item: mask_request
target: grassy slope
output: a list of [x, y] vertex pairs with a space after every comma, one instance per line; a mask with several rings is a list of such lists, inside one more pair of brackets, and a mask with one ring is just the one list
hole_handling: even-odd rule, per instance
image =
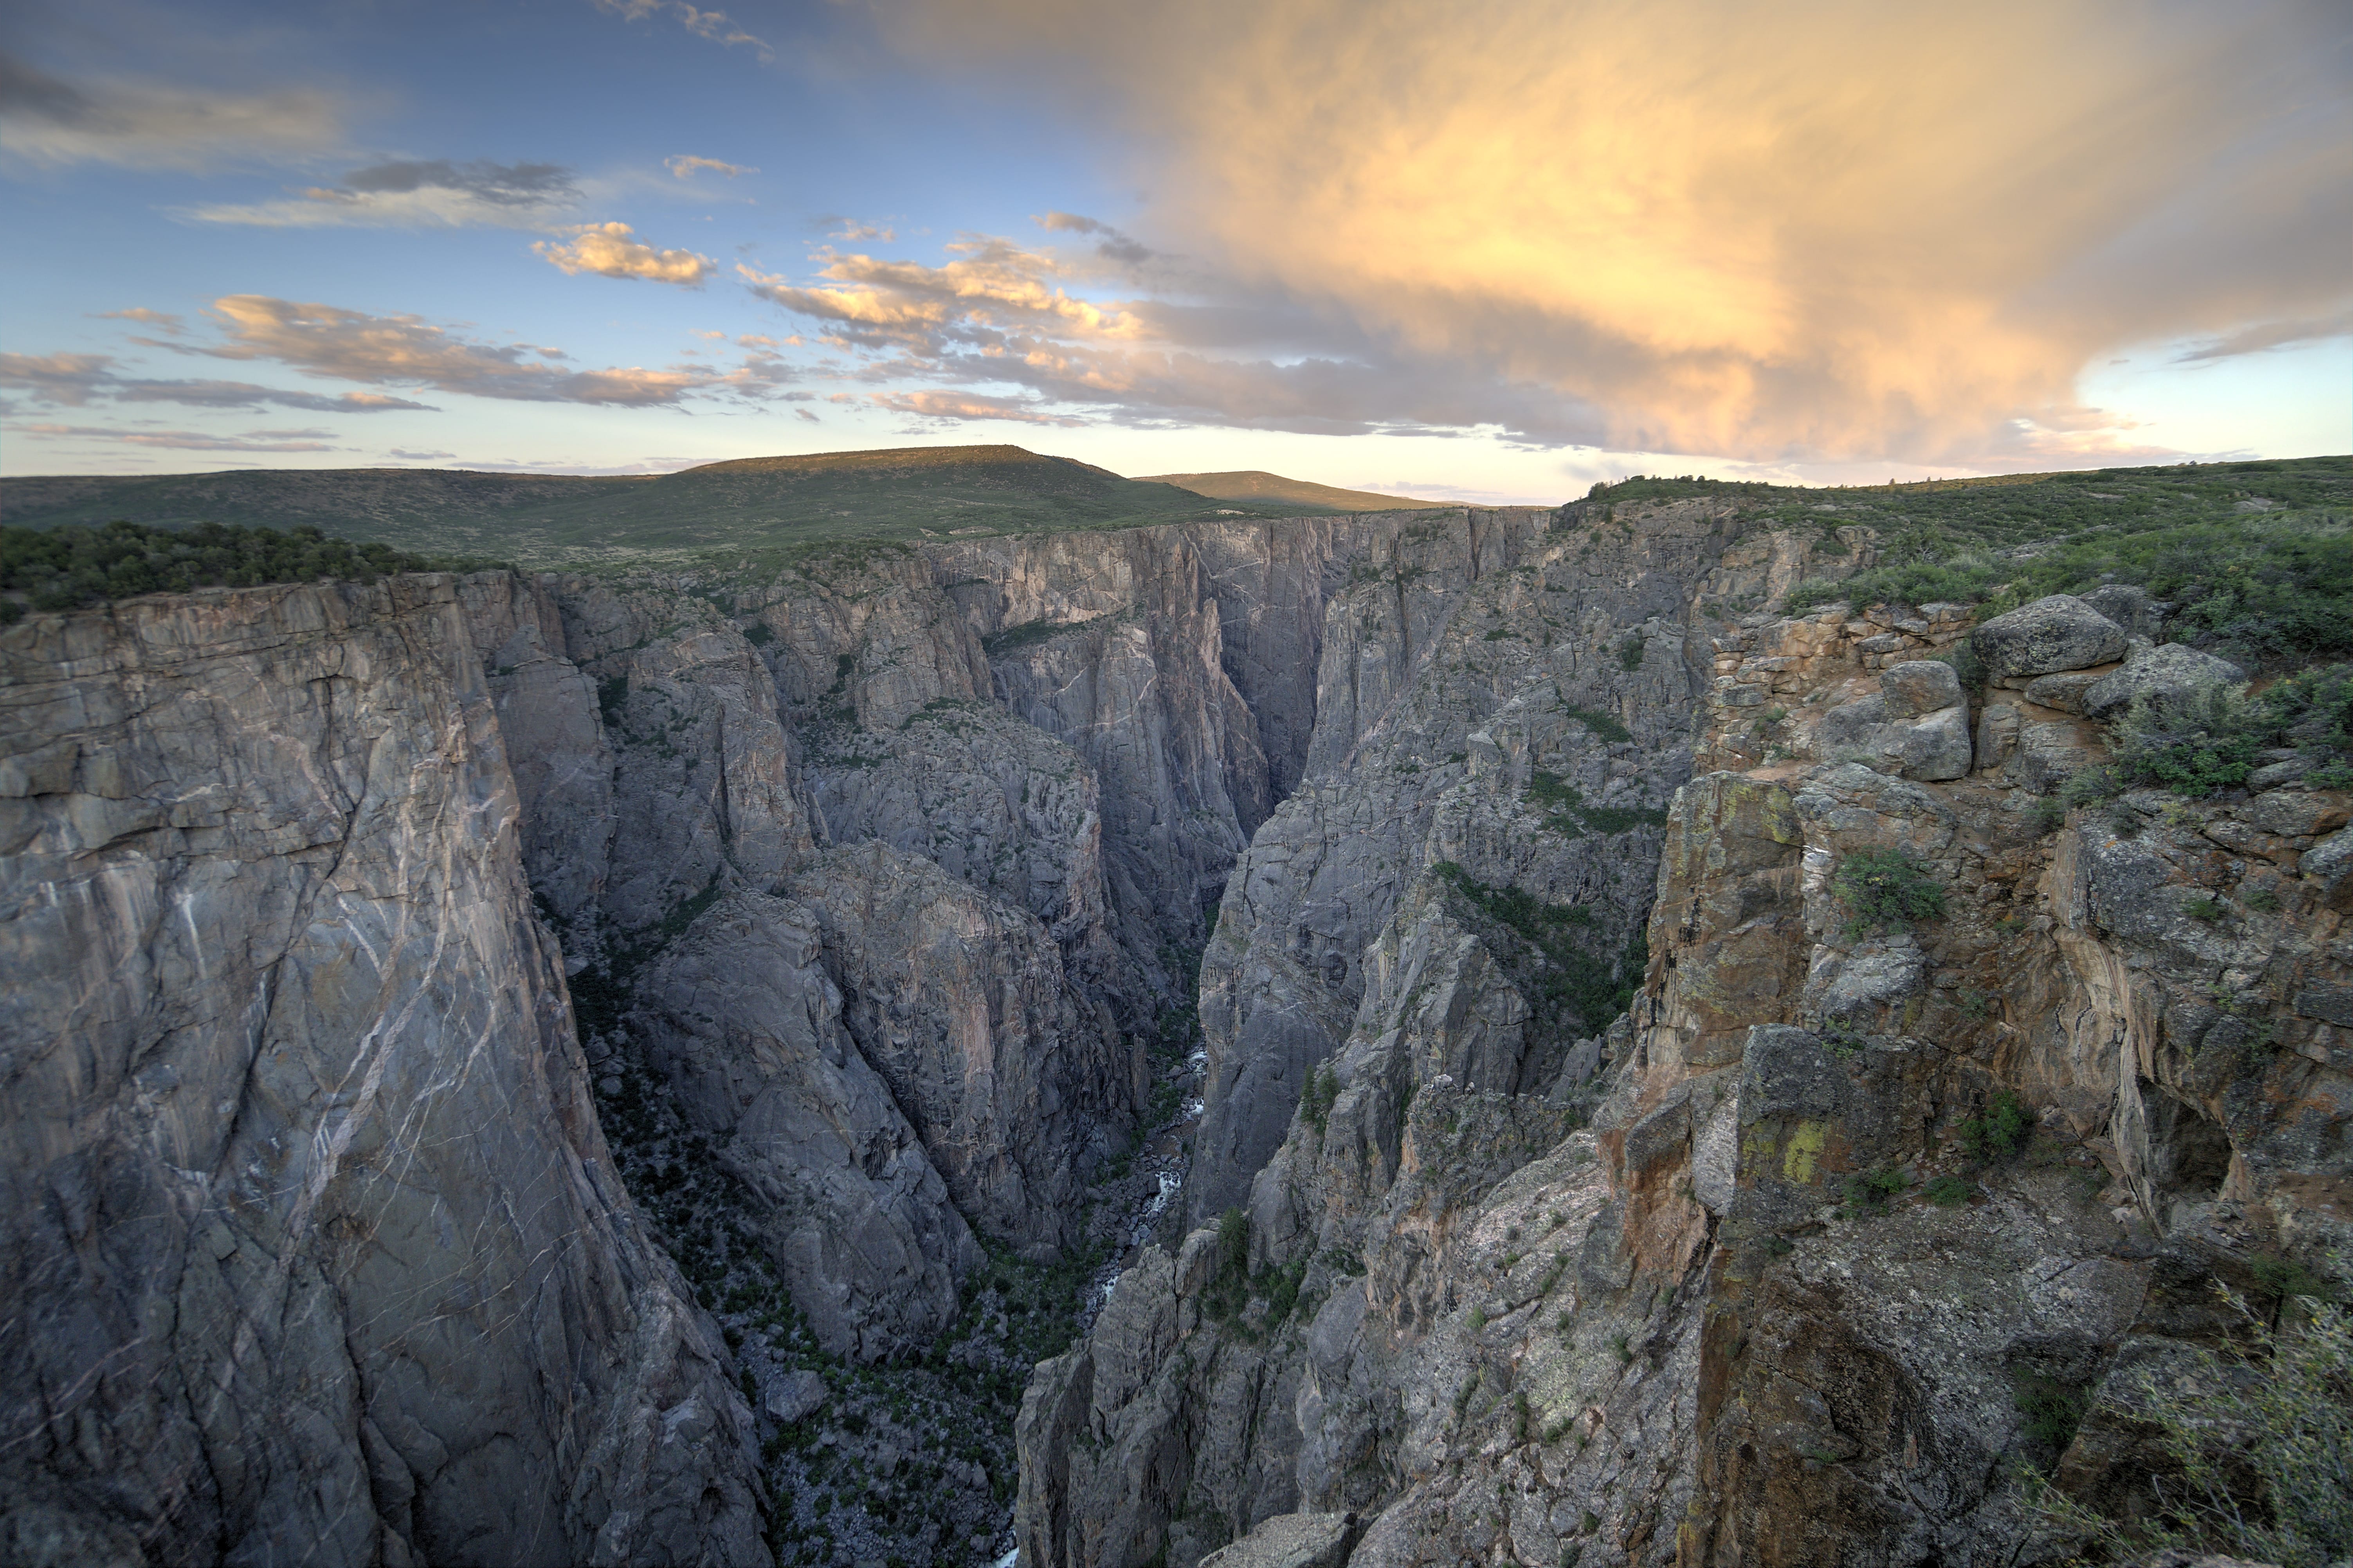
[[[1008, 446], [925, 448], [733, 460], [653, 478], [592, 479], [416, 469], [282, 470], [132, 478], [30, 478], [6, 480], [0, 521], [37, 529], [123, 519], [163, 525], [205, 521], [281, 528], [310, 524], [347, 538], [426, 552], [482, 555], [547, 563], [659, 552], [792, 549], [842, 542], [1076, 530], [1228, 516], [1232, 509], [1171, 485], [1127, 479], [1100, 468]], [[1254, 515], [1293, 515], [1331, 510], [1270, 500], [1247, 505]]]
[[1231, 502], [1278, 501], [1342, 512], [1445, 508], [1451, 503], [1343, 489], [1293, 479], [1259, 469], [1212, 473], [1172, 474], [1147, 477], [1147, 481], [1176, 486], [1207, 497]]

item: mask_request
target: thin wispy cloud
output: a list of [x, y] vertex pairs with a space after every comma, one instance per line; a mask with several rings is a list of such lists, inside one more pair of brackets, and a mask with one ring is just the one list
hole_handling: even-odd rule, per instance
[[230, 435], [194, 431], [34, 423], [16, 426], [21, 432], [55, 438], [65, 437], [100, 441], [125, 447], [200, 451], [289, 454], [327, 452], [342, 450], [326, 438], [333, 433], [322, 430], [259, 430]]
[[1049, 426], [1075, 426], [1084, 421], [1008, 398], [941, 391], [920, 391], [870, 394], [868, 402], [894, 413], [936, 421], [998, 420]]
[[96, 403], [144, 404], [164, 403], [218, 409], [247, 409], [272, 406], [326, 413], [371, 413], [428, 410], [431, 405], [381, 394], [353, 393], [327, 395], [222, 380], [125, 378], [114, 372], [112, 356], [90, 353], [33, 354], [0, 353], [0, 385], [26, 391], [37, 402], [64, 406], [87, 406]]
[[121, 310], [95, 313], [95, 319], [130, 321], [174, 335], [184, 334], [186, 330], [184, 318], [174, 313], [158, 311], [142, 306]]
[[311, 88], [238, 93], [131, 77], [66, 79], [13, 54], [0, 50], [0, 153], [27, 164], [58, 166], [94, 163], [137, 169], [200, 172], [249, 163], [290, 162], [338, 146], [343, 136], [341, 116], [331, 95]]
[[[1140, 234], [1224, 281], [1196, 298], [1160, 292], [1170, 316], [1196, 306], [1347, 323], [1374, 365], [1440, 367], [1465, 403], [1425, 409], [1444, 426], [1472, 426], [1501, 404], [1529, 406], [1534, 437], [1772, 460], [1904, 454], [1924, 460], [2129, 446], [2119, 432], [2073, 429], [2078, 374], [2128, 345], [2197, 338], [2217, 354], [2265, 340], [2265, 322], [2331, 321], [2353, 301], [2343, 254], [2343, 194], [2353, 185], [2353, 95], [2345, 91], [2341, 16], [2289, 0], [2156, 11], [2121, 0], [2004, 0], [1941, 10], [1837, 0], [1794, 7], [1726, 7], [1703, 0], [1472, 0], [1436, 23], [1425, 0], [1217, 0], [1105, 8], [1076, 0], [900, 0], [879, 8], [902, 47], [963, 79], [994, 70], [1012, 93], [1121, 119], [1100, 129], [1142, 158]], [[777, 301], [845, 321], [877, 327], [876, 310], [825, 284]], [[1139, 385], [1211, 385], [1219, 374], [1177, 362], [1124, 367]], [[1234, 377], [1238, 389], [1302, 382], [1271, 353], [1266, 375]], [[1049, 231], [1093, 237], [1092, 219], [1050, 213]], [[1156, 325], [1134, 300], [1122, 313]]]
[[631, 226], [616, 221], [580, 227], [568, 242], [536, 241], [533, 251], [567, 274], [592, 273], [615, 279], [631, 279], [688, 286], [700, 286], [718, 265], [713, 259], [685, 249], [659, 249], [634, 239]]
[[664, 165], [675, 178], [689, 181], [701, 172], [709, 172], [723, 175], [731, 179], [759, 174], [759, 168], [699, 156], [681, 155], [665, 159]]
[[2321, 317], [2298, 320], [2256, 322], [2233, 332], [2193, 345], [2176, 355], [2175, 363], [2208, 363], [2281, 348], [2297, 346], [2353, 335], [2353, 308]]
[[421, 227], [499, 226], [543, 229], [577, 203], [580, 193], [575, 171], [559, 164], [538, 163], [453, 162], [435, 160], [390, 162], [352, 170], [337, 185], [300, 187], [284, 199], [258, 203], [206, 205], [182, 210], [182, 216], [199, 222], [268, 227], [380, 226]]
[[776, 58], [773, 47], [733, 21], [724, 11], [701, 9], [684, 0], [591, 0], [597, 9], [632, 23], [660, 16], [672, 16], [689, 32], [728, 47], [747, 46], [762, 63], [771, 63]]

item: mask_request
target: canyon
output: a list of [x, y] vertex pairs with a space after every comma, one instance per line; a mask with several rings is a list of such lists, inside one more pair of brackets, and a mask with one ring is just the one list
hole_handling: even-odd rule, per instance
[[[780, 564], [441, 574], [159, 595], [0, 626], [0, 1054], [9, 1089], [0, 1363], [0, 1560], [30, 1563], [1021, 1562], [1036, 1568], [1446, 1563], [1938, 1563], [2063, 1561], [2020, 1474], [2129, 1512], [2152, 1466], [2137, 1379], [2187, 1369], [2282, 1258], [2322, 1268], [2353, 1238], [2353, 795], [2286, 770], [2228, 798], [2069, 799], [2123, 694], [2213, 678], [2148, 640], [2165, 612], [2124, 589], [2038, 605], [2014, 636], [1957, 605], [1785, 604], [1794, 586], [1872, 567], [1875, 534], [1706, 499], [1295, 517], [812, 548]], [[1935, 918], [1863, 920], [1841, 868], [1895, 855], [1941, 890]]]

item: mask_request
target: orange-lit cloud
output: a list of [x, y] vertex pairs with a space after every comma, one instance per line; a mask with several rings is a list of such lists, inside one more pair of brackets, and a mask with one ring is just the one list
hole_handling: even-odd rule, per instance
[[216, 300], [211, 312], [223, 330], [224, 342], [195, 351], [232, 360], [269, 359], [312, 375], [377, 384], [416, 385], [488, 398], [637, 406], [669, 405], [709, 384], [709, 377], [687, 372], [621, 368], [575, 370], [548, 361], [561, 357], [557, 351], [469, 342], [412, 315], [381, 316], [328, 306], [247, 294]]
[[[1696, 0], [1201, 0], [1105, 7], [1086, 0], [876, 0], [900, 45], [960, 73], [978, 67], [1068, 95], [1072, 114], [1119, 116], [1153, 203], [1139, 227], [1225, 280], [1228, 308], [1277, 302], [1360, 331], [1373, 361], [1447, 368], [1464, 395], [1447, 424], [1526, 416], [1536, 437], [1771, 459], [1884, 456], [1960, 461], [2005, 451], [2094, 451], [2130, 438], [2076, 405], [2076, 375], [2095, 357], [2132, 344], [2200, 339], [2217, 354], [2343, 329], [2353, 278], [2344, 264], [2353, 126], [2342, 8], [2287, 0], [2158, 9], [2129, 0], [2007, 0], [1938, 8], [1844, 0], [1771, 6]], [[819, 288], [770, 292], [780, 304], [871, 331], [916, 331], [966, 306], [948, 282], [842, 257]], [[1128, 304], [1107, 318], [1173, 343], [1166, 360], [1106, 363], [1103, 329], [1029, 317], [1059, 341], [1019, 348], [1076, 387], [1187, 374], [1182, 354], [1212, 323]], [[1278, 387], [1291, 362], [1271, 354], [1238, 389]], [[1190, 385], [1209, 395], [1217, 373], [1194, 364]], [[1091, 232], [1069, 215], [1048, 215], [1050, 229]]]
[[930, 331], [958, 322], [976, 324], [1024, 320], [1091, 339], [1133, 338], [1141, 329], [1133, 317], [1069, 293], [1057, 279], [1064, 266], [1054, 257], [986, 237], [960, 240], [945, 247], [957, 258], [941, 267], [884, 260], [865, 255], [826, 252], [816, 287], [801, 288], [739, 263], [737, 268], [754, 294], [798, 312], [913, 341]]
[[568, 274], [592, 273], [616, 279], [632, 279], [699, 287], [717, 264], [711, 258], [685, 249], [659, 249], [633, 239], [631, 226], [617, 222], [582, 226], [570, 242], [538, 241], [533, 247], [535, 252]]
[[890, 411], [941, 421], [997, 420], [1053, 426], [1079, 425], [1079, 420], [1049, 413], [1010, 399], [952, 392], [921, 391], [870, 395], [869, 401]]
[[681, 155], [665, 159], [664, 165], [672, 175], [681, 180], [691, 179], [698, 172], [708, 171], [733, 178], [760, 173], [756, 167], [734, 164], [719, 160], [698, 156]]

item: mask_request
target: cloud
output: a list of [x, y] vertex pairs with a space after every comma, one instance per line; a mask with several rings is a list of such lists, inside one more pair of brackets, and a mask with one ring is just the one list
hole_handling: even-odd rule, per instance
[[2353, 335], [2353, 310], [2346, 310], [2322, 318], [2258, 322], [2185, 350], [2176, 356], [2175, 363], [2200, 363]]
[[941, 421], [998, 420], [1052, 426], [1074, 426], [1083, 422], [1068, 416], [1053, 415], [1005, 398], [935, 391], [870, 395], [868, 401], [892, 412]]
[[843, 226], [831, 235], [834, 239], [846, 243], [855, 243], [874, 240], [889, 243], [895, 242], [897, 236], [894, 228], [854, 220], [828, 220], [842, 222]]
[[913, 344], [936, 330], [960, 325], [977, 327], [1011, 321], [1050, 325], [1055, 331], [1103, 339], [1133, 335], [1136, 325], [1129, 316], [1068, 291], [1061, 284], [1062, 263], [1050, 255], [1021, 248], [1001, 238], [973, 236], [944, 247], [957, 258], [941, 267], [879, 259], [864, 254], [821, 253], [818, 286], [802, 288], [740, 263], [736, 267], [755, 295], [802, 314], [843, 323], [875, 340], [892, 339]]
[[718, 160], [691, 155], [681, 155], [665, 159], [665, 166], [672, 175], [681, 180], [691, 179], [700, 171], [708, 170], [732, 178], [761, 173], [757, 167], [733, 164]]
[[416, 451], [398, 448], [387, 449], [386, 456], [401, 460], [420, 462], [454, 459], [458, 454], [447, 451]]
[[536, 242], [533, 249], [569, 275], [589, 272], [616, 279], [632, 279], [699, 287], [717, 264], [711, 258], [685, 249], [659, 250], [631, 239], [631, 226], [615, 221], [597, 226], [586, 226], [576, 230], [576, 237], [569, 243]]
[[2328, 320], [2353, 301], [2353, 276], [2342, 266], [2344, 192], [2353, 185], [2353, 110], [2341, 9], [2290, 0], [2153, 9], [2124, 0], [2006, 0], [1932, 9], [1837, 0], [1795, 7], [1729, 6], [1710, 0], [1472, 0], [1436, 12], [1423, 0], [1192, 0], [1105, 8], [1076, 0], [878, 0], [900, 46], [963, 77], [987, 70], [1031, 100], [1060, 94], [1085, 135], [1132, 158], [1120, 174], [1153, 193], [1138, 229], [1168, 237], [1222, 286], [1164, 300], [1352, 329], [1375, 365], [1445, 367], [1470, 402], [1424, 412], [1461, 426], [1498, 405], [1525, 406], [1538, 436], [1581, 429], [1620, 449], [1722, 452], [1766, 461], [1901, 454], [1940, 462], [1999, 446], [2009, 421], [2071, 405], [2083, 367], [2127, 346], [2201, 337], [2226, 345], [2255, 323]]
[[192, 450], [270, 453], [328, 452], [341, 449], [324, 439], [332, 433], [322, 430], [258, 430], [237, 435], [217, 435], [197, 431], [132, 429], [48, 424], [18, 425], [21, 432], [49, 437], [93, 439], [136, 447]]
[[597, 8], [632, 23], [659, 15], [673, 15], [689, 32], [731, 48], [738, 45], [749, 45], [761, 63], [773, 63], [776, 58], [773, 47], [733, 23], [723, 10], [702, 10], [684, 0], [591, 0]]
[[181, 335], [186, 331], [183, 317], [142, 307], [135, 307], [123, 310], [96, 313], [98, 319], [131, 321], [152, 326], [169, 334]]
[[269, 227], [372, 226], [470, 226], [543, 227], [579, 199], [575, 173], [563, 165], [540, 163], [499, 163], [483, 160], [462, 163], [436, 160], [391, 162], [352, 170], [339, 185], [302, 187], [285, 199], [255, 204], [220, 204], [183, 209], [180, 215], [202, 222]]
[[1047, 214], [1031, 220], [1046, 230], [1103, 236], [1096, 248], [1098, 254], [1107, 258], [1133, 266], [1151, 259], [1155, 253], [1116, 228], [1093, 218], [1050, 209]]
[[255, 161], [283, 161], [312, 156], [343, 142], [341, 121], [330, 94], [308, 88], [241, 94], [121, 77], [68, 81], [7, 52], [0, 52], [0, 150], [31, 163], [56, 166], [94, 162], [142, 169], [200, 171]]
[[311, 375], [375, 384], [427, 386], [449, 393], [497, 399], [629, 406], [669, 405], [709, 382], [707, 375], [624, 367], [586, 372], [546, 362], [556, 351], [470, 342], [412, 315], [379, 315], [247, 293], [216, 300], [211, 312], [223, 330], [224, 342], [193, 351], [231, 360], [273, 359]]
[[251, 408], [272, 405], [312, 412], [363, 413], [429, 410], [431, 405], [379, 394], [348, 393], [332, 396], [221, 380], [176, 380], [122, 378], [113, 372], [111, 355], [63, 353], [42, 356], [0, 353], [0, 384], [30, 391], [37, 401], [79, 407], [100, 399], [121, 403], [171, 403], [211, 408]]

